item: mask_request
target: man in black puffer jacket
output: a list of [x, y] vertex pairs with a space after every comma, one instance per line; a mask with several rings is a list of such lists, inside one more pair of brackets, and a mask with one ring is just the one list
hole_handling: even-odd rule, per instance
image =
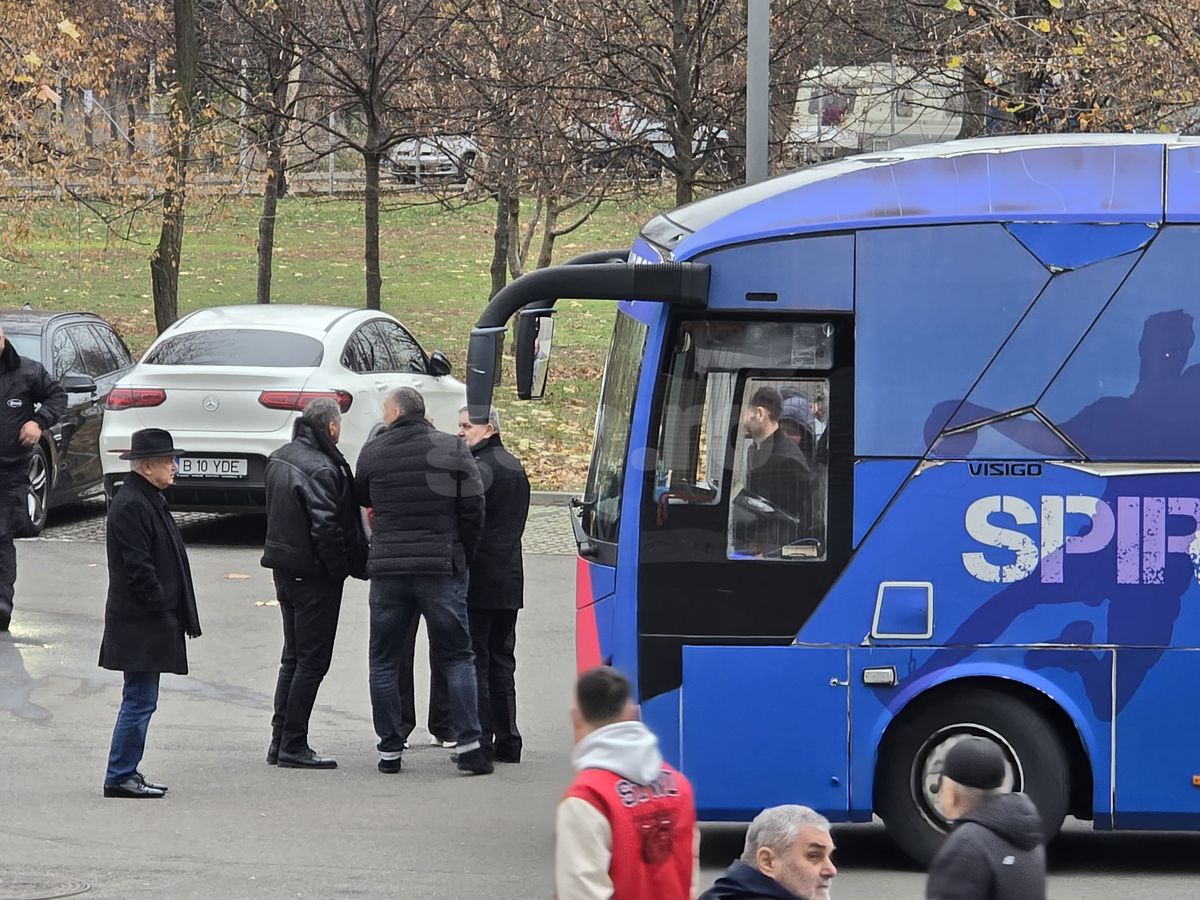
[[953, 745], [946, 756], [937, 800], [944, 815], [956, 824], [931, 864], [926, 889], [927, 900], [1046, 900], [1046, 873], [1041, 817], [1029, 797], [1020, 793], [1007, 793], [1002, 786], [1007, 774], [1003, 755], [996, 743], [981, 737], [968, 737]]
[[374, 722], [379, 741], [379, 771], [389, 774], [400, 772], [406, 730], [400, 692], [400, 676], [405, 638], [414, 615], [423, 615], [445, 671], [459, 769], [470, 774], [489, 774], [494, 766], [480, 743], [476, 680], [466, 605], [468, 570], [484, 525], [484, 496], [479, 471], [463, 440], [436, 430], [426, 421], [424, 397], [412, 388], [400, 388], [387, 397], [384, 413], [388, 427], [363, 447], [358, 460], [355, 482], [358, 503], [373, 510], [372, 539], [368, 567], [370, 578], [370, 688]]
[[366, 578], [367, 544], [359, 510], [353, 496], [353, 477], [350, 467], [336, 446], [341, 431], [341, 411], [333, 398], [312, 399], [294, 426], [293, 441], [270, 455], [265, 474], [267, 521], [263, 566], [272, 569], [284, 626], [284, 644], [275, 695], [268, 763], [291, 768], [336, 768], [336, 760], [316, 755], [308, 744], [308, 725], [317, 692], [331, 662], [345, 579], [349, 576]]
[[16, 556], [14, 537], [28, 525], [29, 473], [30, 455], [45, 431], [55, 424], [65, 411], [67, 400], [65, 392], [37, 361], [21, 358], [0, 329], [0, 420], [0, 633], [8, 630], [12, 613], [16, 572]]

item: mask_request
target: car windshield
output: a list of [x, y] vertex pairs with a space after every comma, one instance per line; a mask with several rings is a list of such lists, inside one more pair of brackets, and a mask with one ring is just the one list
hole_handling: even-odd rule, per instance
[[27, 333], [5, 332], [5, 339], [12, 344], [20, 357], [41, 362], [41, 342], [39, 334]]
[[320, 341], [310, 336], [269, 329], [219, 329], [221, 330], [188, 332], [169, 338], [150, 351], [143, 362], [152, 365], [243, 366], [266, 367], [316, 367], [322, 362], [324, 347]]

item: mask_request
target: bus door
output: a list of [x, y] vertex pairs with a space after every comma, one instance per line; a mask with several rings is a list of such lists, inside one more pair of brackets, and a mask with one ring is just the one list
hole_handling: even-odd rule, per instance
[[[685, 703], [695, 710], [698, 699], [684, 683], [683, 647], [789, 645], [848, 561], [851, 549], [853, 414], [853, 319], [849, 315], [824, 314], [790, 319], [727, 318], [681, 319], [673, 323], [662, 362], [651, 440], [657, 439], [643, 494], [638, 571], [639, 693], [649, 718], [680, 705], [667, 697], [683, 687]], [[830, 708], [830, 733], [845, 733], [845, 700]], [[821, 666], [810, 674], [830, 690], [830, 680], [845, 680]], [[678, 735], [678, 719], [655, 724]], [[806, 685], [779, 685], [780, 690], [804, 692]], [[730, 741], [740, 742], [746, 735], [730, 734]]]

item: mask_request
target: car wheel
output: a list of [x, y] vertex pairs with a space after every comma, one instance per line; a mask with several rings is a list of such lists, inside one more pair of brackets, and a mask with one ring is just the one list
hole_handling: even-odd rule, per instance
[[955, 743], [972, 736], [984, 737], [999, 746], [1006, 763], [1005, 789], [1027, 793], [1042, 815], [1044, 840], [1050, 841], [1061, 829], [1069, 803], [1070, 776], [1067, 756], [1052, 727], [1034, 709], [1008, 694], [987, 690], [958, 692], [899, 720], [891, 727], [880, 749], [876, 781], [875, 807], [896, 843], [919, 864], [928, 865], [941, 845], [949, 826], [936, 802], [945, 755]]
[[21, 536], [32, 537], [39, 535], [44, 530], [49, 509], [50, 491], [52, 482], [48, 456], [44, 447], [38, 443], [30, 456], [28, 469], [29, 483], [27, 498], [28, 523], [22, 530]]

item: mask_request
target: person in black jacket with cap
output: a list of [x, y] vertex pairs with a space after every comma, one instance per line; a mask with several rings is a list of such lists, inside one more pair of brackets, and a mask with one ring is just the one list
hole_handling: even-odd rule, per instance
[[273, 570], [276, 593], [283, 619], [284, 643], [275, 694], [268, 763], [290, 768], [337, 768], [334, 758], [318, 756], [308, 745], [308, 726], [318, 689], [331, 664], [345, 578], [366, 576], [367, 543], [360, 512], [353, 495], [353, 473], [337, 446], [341, 431], [341, 411], [335, 399], [320, 397], [309, 402], [294, 426], [293, 441], [271, 454], [265, 473], [267, 525], [262, 565]]
[[130, 450], [119, 457], [132, 462], [132, 471], [120, 487], [109, 508], [106, 539], [109, 580], [99, 666], [125, 673], [122, 700], [113, 734], [103, 792], [105, 798], [162, 798], [168, 787], [147, 781], [137, 768], [142, 758], [150, 719], [158, 703], [160, 673], [188, 674], [185, 637], [199, 637], [201, 632], [189, 562], [184, 544], [162, 492], [173, 483], [181, 450], [174, 447], [171, 433], [161, 429], [143, 429], [132, 434]]
[[530, 484], [522, 464], [502, 445], [499, 412], [491, 406], [486, 423], [472, 423], [466, 407], [460, 410], [458, 435], [467, 442], [478, 466], [485, 491], [485, 523], [471, 567], [467, 599], [478, 686], [482, 746], [499, 762], [520, 763], [523, 740], [516, 725], [515, 652], [517, 614], [523, 606], [523, 581], [522, 540], [530, 504]]
[[55, 424], [66, 410], [67, 396], [61, 385], [49, 375], [41, 364], [33, 360], [21, 358], [0, 329], [0, 431], [0, 632], [8, 631], [11, 619], [16, 575], [16, 554], [14, 537], [27, 527], [29, 522], [29, 465], [31, 453], [42, 437], [43, 432]]
[[1040, 815], [1027, 795], [1005, 791], [1006, 767], [1001, 749], [993, 742], [983, 737], [968, 737], [953, 745], [946, 755], [937, 799], [943, 814], [955, 825], [931, 864], [926, 887], [926, 900], [1046, 900], [1046, 868]]

